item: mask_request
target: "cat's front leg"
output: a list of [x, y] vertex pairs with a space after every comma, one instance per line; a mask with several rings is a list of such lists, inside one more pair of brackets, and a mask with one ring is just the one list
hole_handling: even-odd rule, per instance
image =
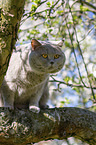
[[40, 99], [39, 104], [40, 108], [45, 109], [49, 108], [49, 106], [47, 104], [49, 97], [49, 91], [48, 84], [46, 84], [45, 89], [44, 87], [43, 93]]
[[7, 84], [5, 86], [5, 82], [1, 87], [1, 95], [3, 107], [7, 107], [13, 110], [14, 108], [14, 92], [9, 88]]
[[29, 110], [35, 113], [39, 113], [40, 111], [39, 105], [39, 101], [41, 96], [33, 96], [35, 97], [31, 97], [29, 104]]
[[[3, 93], [3, 104], [4, 104], [4, 107], [7, 107], [11, 109], [14, 110], [14, 95], [10, 93], [10, 94], [6, 94], [4, 95], [4, 93]], [[5, 96], [6, 95], [6, 96]]]

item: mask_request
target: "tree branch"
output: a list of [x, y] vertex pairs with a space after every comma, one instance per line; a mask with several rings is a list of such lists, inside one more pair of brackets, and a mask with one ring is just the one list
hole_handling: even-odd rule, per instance
[[[91, 82], [89, 75], [89, 74], [86, 63], [85, 62], [81, 49], [80, 45], [78, 40], [77, 33], [75, 26], [75, 21], [74, 23], [73, 15], [71, 11], [71, 7], [69, 5], [69, 7], [71, 14], [73, 23], [73, 27], [75, 34], [77, 43], [78, 49], [82, 58], [83, 62], [86, 72], [89, 83], [91, 90], [94, 100], [95, 100], [95, 96], [94, 91], [92, 87]], [[75, 51], [75, 50], [74, 49], [74, 51]]]
[[[51, 74], [51, 78], [54, 79], [49, 81], [52, 82], [56, 82], [60, 84], [58, 85], [62, 84], [72, 87], [77, 87], [82, 88], [86, 87], [84, 88], [90, 89], [90, 86], [85, 86], [81, 84], [74, 84], [63, 81], [56, 80]], [[95, 85], [94, 87], [93, 85], [92, 89], [96, 89]]]
[[92, 8], [96, 11], [96, 6], [95, 6], [88, 2], [84, 0], [78, 0], [79, 3], [82, 3]]
[[71, 7], [73, 7], [74, 4], [78, 3], [82, 3], [86, 5], [95, 10], [96, 13], [96, 6], [95, 6], [88, 2], [84, 0], [76, 0], [72, 5]]
[[53, 139], [57, 138], [60, 139], [65, 139], [69, 137], [75, 137], [82, 140], [83, 141], [90, 144], [90, 145], [94, 145], [96, 142], [96, 113], [86, 110], [78, 108], [71, 108], [64, 107], [66, 108], [56, 108], [43, 110], [38, 114], [33, 113], [28, 110], [13, 110], [15, 111], [10, 110], [7, 108], [0, 108], [0, 145], [8, 144], [13, 145], [25, 145], [32, 142], [34, 143], [37, 142], [44, 140]]
[[72, 51], [73, 51], [76, 63], [78, 71], [78, 72], [80, 79], [80, 80], [84, 86], [85, 88], [86, 86], [86, 84], [85, 84], [81, 75], [81, 74], [78, 62], [77, 57], [75, 51], [75, 49], [72, 36], [71, 35], [70, 29], [67, 23], [67, 17], [65, 17], [66, 25], [69, 35], [69, 36], [71, 43], [72, 47]]

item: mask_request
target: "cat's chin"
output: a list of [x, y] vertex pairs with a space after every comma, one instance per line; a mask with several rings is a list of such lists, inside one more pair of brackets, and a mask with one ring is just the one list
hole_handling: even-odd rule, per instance
[[60, 71], [60, 69], [58, 68], [54, 68], [56, 69], [52, 68], [54, 69], [50, 68], [48, 69], [49, 73], [56, 73]]
[[56, 69], [47, 69], [49, 70], [45, 69], [47, 70], [40, 72], [42, 71], [37, 71], [39, 72], [35, 71], [35, 73], [41, 75], [39, 74], [44, 75], [47, 74], [45, 75], [49, 74], [48, 75], [52, 73], [56, 73], [60, 70]]
[[40, 75], [41, 74], [42, 75], [46, 75], [44, 74], [48, 75], [46, 74], [50, 75], [48, 74], [53, 73], [59, 72], [62, 68], [61, 66], [56, 68], [55, 66], [55, 68], [52, 66], [49, 67], [45, 69], [46, 68], [38, 69], [34, 69], [32, 66], [32, 71], [37, 74]]
[[43, 71], [39, 70], [34, 70], [33, 72], [37, 74], [38, 75], [46, 75], [44, 74], [48, 75], [47, 74], [49, 75], [49, 72], [48, 71], [44, 71], [43, 69]]

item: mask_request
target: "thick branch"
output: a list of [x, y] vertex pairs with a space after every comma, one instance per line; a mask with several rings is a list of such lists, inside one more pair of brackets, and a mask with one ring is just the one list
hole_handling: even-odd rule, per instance
[[96, 114], [93, 112], [86, 110], [78, 108], [58, 108], [43, 110], [38, 114], [33, 113], [28, 110], [18, 110], [12, 111], [6, 108], [0, 108], [0, 145], [8, 144], [13, 145], [25, 145], [28, 143], [34, 142], [38, 142], [42, 140], [54, 139], [56, 138], [60, 139], [64, 139], [70, 137], [75, 137], [90, 144], [90, 145], [94, 145], [96, 142]]

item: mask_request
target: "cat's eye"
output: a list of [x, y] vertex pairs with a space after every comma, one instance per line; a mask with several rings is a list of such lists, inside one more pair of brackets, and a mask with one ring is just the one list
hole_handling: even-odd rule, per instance
[[46, 54], [42, 54], [43, 59], [44, 58], [47, 58], [49, 56]]
[[58, 59], [59, 57], [59, 55], [57, 53], [54, 57], [54, 59]]

